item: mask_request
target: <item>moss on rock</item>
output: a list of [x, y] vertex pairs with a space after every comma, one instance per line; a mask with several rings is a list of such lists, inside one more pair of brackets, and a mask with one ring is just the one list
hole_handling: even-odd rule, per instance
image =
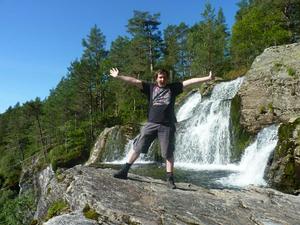
[[232, 100], [231, 105], [230, 117], [231, 137], [232, 148], [231, 155], [231, 161], [238, 161], [241, 157], [241, 156], [245, 149], [250, 143], [252, 139], [252, 136], [241, 126], [240, 121], [241, 113], [240, 111], [241, 107], [240, 103], [241, 104], [240, 98], [237, 94]]
[[266, 176], [271, 186], [285, 192], [289, 193], [293, 193], [300, 188], [300, 159], [298, 154], [298, 150], [300, 147], [299, 139], [300, 137], [300, 117], [287, 123], [282, 124], [279, 128], [278, 135], [278, 142], [273, 155], [271, 158], [270, 166], [267, 171]]
[[140, 124], [127, 124], [123, 126], [119, 126], [119, 125], [114, 127], [108, 132], [100, 138], [102, 138], [104, 143], [103, 148], [100, 153], [99, 156], [99, 161], [112, 161], [117, 159], [121, 156], [124, 155], [125, 147], [129, 140], [134, 138], [138, 133], [140, 129]]
[[90, 208], [91, 207], [87, 204], [84, 208], [83, 211], [84, 216], [88, 219], [95, 220], [97, 221], [99, 216], [100, 216], [94, 209]]
[[48, 209], [46, 220], [48, 220], [55, 216], [56, 216], [60, 215], [69, 211], [69, 206], [67, 202], [62, 199], [58, 199], [60, 200], [53, 202], [51, 206]]

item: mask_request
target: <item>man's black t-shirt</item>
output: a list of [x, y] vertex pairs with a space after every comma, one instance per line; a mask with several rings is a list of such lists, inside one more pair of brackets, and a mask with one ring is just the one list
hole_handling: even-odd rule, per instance
[[148, 117], [148, 122], [159, 123], [165, 123], [170, 124], [176, 122], [176, 118], [174, 110], [175, 100], [176, 96], [183, 92], [183, 86], [181, 82], [177, 82], [168, 84], [164, 87], [160, 87], [155, 84], [151, 83], [142, 82], [142, 92], [146, 94], [148, 98], [149, 102]]

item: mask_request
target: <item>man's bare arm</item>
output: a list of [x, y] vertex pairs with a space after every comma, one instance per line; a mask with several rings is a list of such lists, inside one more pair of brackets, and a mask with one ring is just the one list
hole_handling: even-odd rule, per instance
[[183, 83], [183, 87], [185, 88], [191, 85], [204, 82], [209, 81], [214, 79], [214, 76], [211, 71], [210, 71], [208, 76], [204, 77], [197, 78], [193, 78], [186, 80], [181, 83]]
[[142, 81], [133, 77], [121, 75], [119, 75], [119, 70], [117, 68], [113, 68], [111, 69], [110, 70], [110, 75], [113, 77], [124, 81], [141, 89], [142, 89]]

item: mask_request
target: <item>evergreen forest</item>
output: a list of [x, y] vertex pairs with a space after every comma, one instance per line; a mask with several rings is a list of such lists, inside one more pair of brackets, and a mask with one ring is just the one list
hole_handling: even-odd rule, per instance
[[235, 16], [235, 23], [230, 31], [227, 25], [222, 9], [214, 9], [211, 4], [207, 3], [203, 11], [199, 13], [199, 20], [196, 24], [189, 26], [183, 22], [167, 26], [164, 30], [160, 29], [161, 21], [159, 12], [152, 14], [146, 11], [133, 11], [132, 16], [127, 22], [127, 36], [118, 36], [111, 44], [110, 49], [105, 48], [106, 38], [100, 27], [96, 26], [91, 27], [90, 32], [82, 39], [83, 53], [68, 65], [68, 71], [46, 99], [37, 98], [23, 104], [17, 103], [6, 110], [0, 117], [0, 224], [21, 224], [24, 219], [24, 211], [31, 212], [34, 202], [32, 193], [18, 197], [19, 183], [22, 166], [31, 164], [38, 155], [40, 159], [40, 170], [51, 164], [54, 169], [61, 168], [68, 168], [87, 160], [90, 151], [98, 135], [107, 127], [143, 122], [146, 118], [147, 110], [147, 100], [137, 89], [109, 76], [109, 69], [116, 66], [122, 74], [132, 76], [142, 80], [151, 81], [154, 71], [160, 68], [166, 69], [170, 72], [172, 81], [181, 81], [193, 77], [206, 76], [211, 69], [216, 76], [228, 81], [242, 75], [249, 69], [254, 59], [267, 47], [298, 42], [300, 38], [300, 0], [241, 0], [238, 4], [238, 10]]

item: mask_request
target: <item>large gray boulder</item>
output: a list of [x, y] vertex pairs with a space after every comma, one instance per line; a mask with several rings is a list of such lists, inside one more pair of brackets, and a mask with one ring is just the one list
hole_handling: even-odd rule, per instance
[[[224, 225], [281, 224], [299, 224], [300, 218], [300, 196], [294, 196], [286, 194], [270, 189], [265, 188], [251, 187], [241, 190], [218, 190], [206, 189], [185, 183], [177, 183], [178, 189], [172, 190], [167, 188], [164, 181], [130, 174], [128, 180], [120, 180], [112, 177], [113, 170], [109, 169], [98, 169], [93, 167], [77, 166], [62, 172], [59, 179], [53, 178], [47, 185], [47, 192], [43, 197], [46, 202], [56, 201], [58, 195], [67, 202], [71, 211], [64, 215], [60, 215], [51, 219], [44, 223], [45, 225], [66, 224], [83, 224], [78, 221], [85, 221], [89, 224], [140, 224], [144, 225], [169, 224], [199, 224], [211, 225], [220, 224]], [[94, 222], [83, 217], [82, 213], [87, 206], [96, 212], [96, 217], [93, 218]], [[39, 218], [45, 218], [42, 213]]]
[[124, 126], [117, 125], [113, 127], [109, 128], [105, 128], [100, 134], [97, 139], [91, 151], [90, 156], [85, 165], [91, 165], [96, 164], [100, 162], [107, 161], [112, 161], [117, 159], [124, 154], [125, 147], [129, 140], [133, 139], [138, 133], [141, 125], [135, 124], [129, 124]]
[[53, 218], [44, 223], [43, 225], [65, 225], [63, 224], [70, 225], [98, 225], [97, 221], [85, 218], [83, 214], [80, 212], [75, 212], [68, 214], [64, 214]]
[[252, 65], [250, 70], [246, 73], [244, 81], [238, 93], [241, 100], [241, 116], [240, 122], [248, 132], [253, 134], [256, 133], [264, 127], [271, 124], [281, 122], [287, 122], [289, 119], [300, 115], [300, 43], [267, 48], [261, 55], [256, 58]]

